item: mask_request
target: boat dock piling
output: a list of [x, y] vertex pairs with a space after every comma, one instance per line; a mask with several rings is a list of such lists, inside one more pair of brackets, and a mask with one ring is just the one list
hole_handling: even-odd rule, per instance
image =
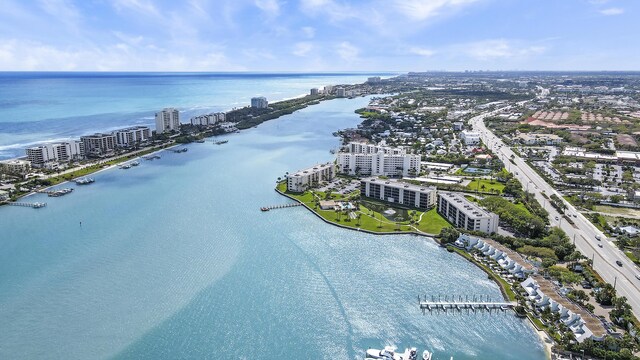
[[447, 312], [447, 310], [451, 310], [460, 311], [464, 310], [471, 311], [487, 311], [491, 312], [493, 310], [505, 311], [516, 306], [516, 302], [507, 302], [493, 301], [487, 296], [480, 295], [471, 297], [467, 296], [464, 297], [460, 296], [444, 296], [444, 300], [440, 295], [437, 299], [432, 295], [431, 301], [427, 301], [427, 296], [425, 295], [423, 300], [418, 296], [419, 305], [423, 312], [428, 311], [440, 311]]
[[292, 204], [287, 204], [271, 206], [261, 207], [260, 210], [264, 212], [274, 209], [288, 208], [293, 207], [302, 206], [302, 204], [300, 203], [290, 203]]
[[6, 204], [10, 206], [18, 206], [25, 207], [38, 208], [42, 208], [46, 206], [48, 204], [44, 203], [37, 202], [33, 203], [17, 202], [7, 202]]

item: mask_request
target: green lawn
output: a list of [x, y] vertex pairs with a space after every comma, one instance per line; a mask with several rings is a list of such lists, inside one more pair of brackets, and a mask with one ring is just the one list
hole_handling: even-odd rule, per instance
[[[374, 232], [411, 232], [416, 230], [408, 221], [403, 221], [399, 223], [386, 219], [382, 214], [371, 209], [360, 203], [360, 211], [356, 214], [360, 215], [360, 220], [350, 218], [348, 214], [338, 213], [332, 210], [322, 210], [316, 207], [314, 196], [309, 190], [301, 194], [289, 193], [286, 194], [302, 202], [328, 221], [333, 223], [352, 228], [358, 228]], [[414, 224], [420, 231], [432, 234], [439, 234], [441, 229], [450, 225], [447, 221], [438, 214], [434, 208], [426, 212], [416, 210], [416, 219], [422, 218], [418, 224]], [[277, 186], [278, 190], [286, 193], [286, 182], [280, 182]], [[337, 200], [343, 200], [344, 196], [337, 194], [332, 194], [332, 199]], [[321, 192], [316, 192], [316, 195], [321, 199], [325, 199], [325, 194]], [[356, 196], [358, 192], [355, 193], [349, 196]]]
[[[473, 179], [467, 186], [467, 188], [473, 191], [487, 192], [487, 193], [493, 190], [502, 193], [505, 186], [501, 183], [495, 180], [479, 179]], [[484, 189], [482, 188], [484, 184]]]
[[421, 220], [418, 224], [418, 229], [424, 232], [432, 234], [439, 234], [442, 229], [446, 227], [451, 226], [448, 221], [444, 219], [441, 215], [437, 213], [435, 208], [424, 213]]

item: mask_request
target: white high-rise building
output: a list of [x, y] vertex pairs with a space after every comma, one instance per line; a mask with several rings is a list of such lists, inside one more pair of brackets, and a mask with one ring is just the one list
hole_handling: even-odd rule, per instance
[[468, 200], [461, 194], [446, 192], [439, 192], [437, 202], [437, 211], [457, 228], [488, 233], [494, 233], [498, 230], [499, 217], [496, 213], [489, 212]]
[[251, 107], [254, 108], [268, 108], [268, 102], [266, 98], [264, 97], [255, 97], [251, 99]]
[[398, 203], [403, 205], [421, 209], [428, 209], [434, 206], [436, 202], [436, 187], [420, 186], [388, 179], [371, 178], [361, 179], [360, 191], [363, 196], [394, 203]]
[[339, 97], [344, 97], [346, 96], [346, 92], [344, 88], [340, 87], [339, 87], [335, 89], [336, 91], [336, 96]]
[[155, 114], [156, 133], [160, 134], [165, 132], [172, 131], [180, 131], [180, 120], [179, 111], [174, 108], [166, 108], [161, 111]]
[[378, 175], [391, 176], [414, 176], [420, 173], [421, 165], [421, 159], [420, 155], [407, 154], [405, 149], [380, 146], [363, 143], [352, 142], [347, 145], [345, 149], [337, 154], [337, 166], [340, 173], [358, 176], [365, 175], [380, 176]]
[[335, 175], [335, 165], [332, 163], [328, 163], [324, 164], [318, 164], [311, 168], [299, 171], [293, 174], [287, 175], [287, 190], [294, 192], [304, 192], [309, 186], [325, 181], [330, 181], [334, 179]]
[[134, 127], [117, 130], [114, 133], [116, 137], [116, 146], [121, 147], [128, 147], [141, 144], [140, 143], [148, 142], [151, 138], [151, 131], [149, 127], [145, 126], [138, 126]]
[[87, 157], [101, 157], [112, 154], [116, 147], [116, 135], [113, 133], [107, 134], [101, 133], [97, 133], [92, 135], [82, 136], [80, 139], [83, 144], [85, 153]]
[[49, 163], [65, 162], [82, 159], [85, 157], [84, 143], [81, 141], [70, 141], [72, 142], [52, 143], [31, 147], [26, 149], [26, 154], [33, 167], [42, 167]]

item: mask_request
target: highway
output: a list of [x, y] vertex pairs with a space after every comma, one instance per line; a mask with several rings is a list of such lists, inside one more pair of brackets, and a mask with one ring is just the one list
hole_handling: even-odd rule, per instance
[[[631, 260], [607, 239], [605, 235], [571, 205], [563, 199], [562, 195], [550, 185], [521, 158], [516, 154], [495, 135], [485, 127], [484, 118], [493, 115], [503, 109], [494, 111], [477, 116], [469, 120], [474, 130], [480, 133], [482, 141], [497, 155], [511, 173], [520, 181], [524, 189], [534, 194], [537, 201], [549, 212], [551, 225], [560, 227], [574, 242], [578, 250], [586, 257], [593, 260], [593, 267], [604, 280], [615, 285], [618, 296], [626, 296], [636, 318], [640, 318], [640, 271]], [[542, 194], [549, 197], [554, 194], [564, 201], [567, 208], [564, 213], [575, 223], [571, 225], [549, 202]], [[624, 265], [618, 266], [615, 261], [619, 261]], [[597, 241], [596, 236], [602, 239]]]

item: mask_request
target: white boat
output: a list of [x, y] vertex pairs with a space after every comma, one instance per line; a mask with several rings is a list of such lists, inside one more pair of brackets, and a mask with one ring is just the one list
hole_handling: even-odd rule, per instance
[[130, 163], [132, 166], [138, 166], [140, 163], [138, 161], [134, 161]]
[[410, 348], [406, 348], [404, 353], [400, 354], [396, 354], [403, 360], [417, 360], [417, 349], [414, 347]]
[[428, 350], [424, 350], [423, 354], [422, 355], [422, 360], [432, 360], [433, 353], [429, 352]]
[[377, 349], [368, 349], [366, 352], [366, 358], [369, 359], [378, 359], [391, 360], [395, 360], [400, 359], [395, 356], [394, 348], [390, 346], [386, 346], [385, 348], [381, 350]]

